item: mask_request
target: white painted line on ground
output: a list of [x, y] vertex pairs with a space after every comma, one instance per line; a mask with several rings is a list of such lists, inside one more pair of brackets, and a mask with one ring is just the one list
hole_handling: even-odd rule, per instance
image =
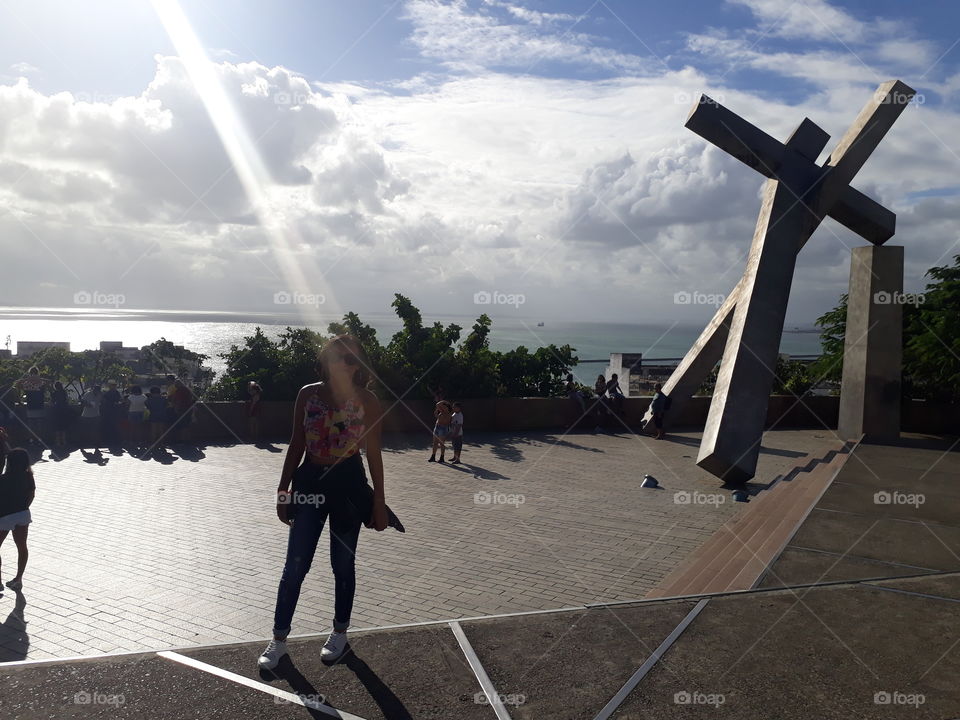
[[607, 703], [594, 720], [607, 720], [679, 637], [707, 604], [710, 600], [704, 597], [696, 605], [642, 665], [637, 670], [612, 699]]
[[485, 694], [489, 703], [494, 710], [499, 720], [512, 720], [502, 701], [469, 642], [460, 624], [456, 620], [448, 623]]
[[343, 720], [365, 720], [360, 717], [344, 711], [339, 711], [330, 707], [311, 698], [305, 698], [298, 695], [200, 661], [190, 657], [169, 651], [160, 651], [155, 654], [161, 657], [259, 691], [298, 705], [324, 713], [334, 718], [339, 718]]
[[879, 590], [891, 592], [930, 599], [940, 600], [949, 602], [960, 603], [960, 599], [915, 591], [911, 591], [872, 583], [864, 583], [865, 586], [872, 587]]

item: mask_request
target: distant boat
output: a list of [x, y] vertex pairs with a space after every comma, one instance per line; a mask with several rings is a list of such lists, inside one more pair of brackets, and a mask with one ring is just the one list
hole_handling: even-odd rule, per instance
[[544, 325], [544, 321], [543, 323], [542, 321], [537, 323], [537, 327], [543, 327]]

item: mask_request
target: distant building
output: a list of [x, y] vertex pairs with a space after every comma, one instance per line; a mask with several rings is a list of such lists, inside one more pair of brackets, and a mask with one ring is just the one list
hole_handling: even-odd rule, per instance
[[604, 374], [608, 382], [613, 374], [617, 374], [620, 387], [627, 397], [644, 395], [640, 382], [642, 365], [642, 353], [611, 353], [609, 364]]
[[3, 348], [5, 349], [0, 349], [0, 359], [8, 359], [12, 357], [12, 351], [7, 348]]
[[124, 347], [121, 341], [101, 341], [99, 345], [100, 351], [112, 354], [124, 363], [136, 363], [140, 361], [141, 357], [141, 350], [136, 347]]
[[636, 397], [653, 395], [653, 386], [657, 383], [663, 383], [669, 378], [676, 368], [674, 364], [643, 364], [641, 353], [611, 353], [609, 363], [603, 376], [608, 380], [616, 373], [622, 390], [627, 397]]
[[70, 351], [70, 343], [57, 341], [19, 341], [16, 343], [17, 357], [29, 357], [46, 350], [58, 348]]

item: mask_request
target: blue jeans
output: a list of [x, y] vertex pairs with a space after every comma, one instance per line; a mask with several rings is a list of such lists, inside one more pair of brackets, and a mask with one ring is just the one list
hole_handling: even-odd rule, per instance
[[358, 456], [331, 467], [318, 466], [306, 462], [296, 471], [293, 484], [295, 515], [289, 532], [286, 560], [278, 590], [273, 632], [276, 638], [285, 638], [290, 631], [292, 618], [298, 601], [303, 581], [310, 568], [326, 519], [330, 518], [330, 556], [335, 582], [334, 630], [341, 632], [348, 628], [355, 594], [355, 557], [362, 521], [353, 508], [345, 499], [345, 492], [352, 483], [366, 483], [362, 462]]

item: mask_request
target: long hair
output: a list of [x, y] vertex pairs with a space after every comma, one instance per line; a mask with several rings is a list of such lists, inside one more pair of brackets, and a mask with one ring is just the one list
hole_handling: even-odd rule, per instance
[[325, 383], [329, 383], [329, 375], [328, 366], [331, 354], [335, 351], [347, 352], [355, 356], [358, 360], [353, 376], [353, 383], [356, 387], [365, 388], [371, 383], [370, 362], [367, 354], [361, 343], [355, 336], [348, 334], [342, 334], [331, 338], [318, 353], [318, 362], [320, 378]]
[[6, 458], [6, 466], [3, 474], [6, 476], [15, 476], [32, 475], [30, 464], [30, 457], [27, 450], [18, 447], [9, 451]]

